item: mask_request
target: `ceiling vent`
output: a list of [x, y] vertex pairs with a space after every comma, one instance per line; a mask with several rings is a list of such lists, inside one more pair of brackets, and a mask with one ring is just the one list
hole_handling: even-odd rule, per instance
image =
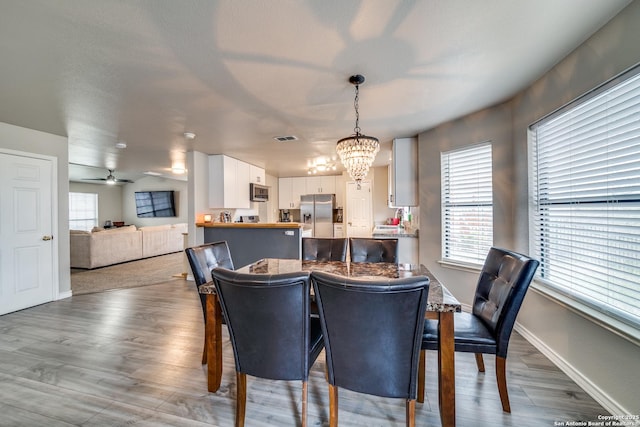
[[274, 137], [275, 140], [281, 142], [292, 141], [297, 140], [299, 139], [295, 136], [278, 136]]

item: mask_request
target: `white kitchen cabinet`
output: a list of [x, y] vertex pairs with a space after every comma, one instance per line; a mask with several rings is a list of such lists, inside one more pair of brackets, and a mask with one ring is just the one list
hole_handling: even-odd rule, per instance
[[311, 177], [306, 177], [306, 194], [335, 194], [336, 188], [335, 182], [336, 182], [335, 176], [315, 176]]
[[250, 194], [250, 169], [251, 165], [242, 161], [237, 160], [236, 185], [236, 200], [237, 208], [243, 208], [248, 209], [251, 207]]
[[293, 209], [292, 200], [292, 178], [279, 178], [278, 183], [278, 199], [279, 197], [278, 206], [279, 209]]
[[264, 185], [266, 185], [266, 177], [265, 170], [262, 168], [258, 167], [254, 165], [250, 165], [250, 183], [254, 183]]
[[211, 155], [209, 158], [209, 207], [229, 209], [243, 208], [248, 209], [250, 206], [249, 189], [250, 173], [250, 166], [249, 164], [224, 155]]
[[345, 236], [344, 228], [344, 224], [340, 223], [334, 223], [333, 228], [334, 229], [333, 236], [335, 238], [344, 238]]
[[280, 209], [300, 209], [300, 196], [306, 194], [306, 178], [302, 177], [279, 178], [279, 192], [278, 190], [279, 201], [278, 205]]
[[417, 138], [400, 138], [393, 141], [392, 152], [392, 161], [388, 170], [388, 186], [389, 194], [388, 203], [389, 207], [418, 206], [418, 147]]
[[419, 264], [419, 239], [412, 237], [399, 237], [398, 240], [398, 262], [400, 263]]

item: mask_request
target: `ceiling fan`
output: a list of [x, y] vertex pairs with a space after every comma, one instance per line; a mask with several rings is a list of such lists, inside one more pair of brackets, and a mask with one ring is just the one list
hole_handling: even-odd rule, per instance
[[118, 183], [133, 183], [134, 181], [126, 179], [120, 179], [116, 178], [113, 174], [114, 170], [108, 169], [109, 174], [108, 174], [106, 178], [85, 178], [85, 180], [89, 180], [104, 181], [108, 184], [112, 185]]

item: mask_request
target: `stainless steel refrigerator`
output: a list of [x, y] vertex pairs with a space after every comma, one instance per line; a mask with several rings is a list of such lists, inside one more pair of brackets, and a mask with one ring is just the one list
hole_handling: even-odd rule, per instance
[[335, 207], [335, 194], [311, 194], [301, 196], [300, 211], [301, 221], [307, 226], [312, 227], [312, 237], [333, 237], [333, 211]]

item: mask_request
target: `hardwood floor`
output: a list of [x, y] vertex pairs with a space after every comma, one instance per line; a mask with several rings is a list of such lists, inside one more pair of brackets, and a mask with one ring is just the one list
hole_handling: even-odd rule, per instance
[[[76, 296], [0, 317], [0, 426], [233, 426], [234, 415], [235, 379], [232, 351], [228, 337], [224, 343], [224, 373], [220, 390], [216, 394], [207, 392], [205, 367], [200, 364], [204, 329], [199, 299], [192, 282], [179, 280], [149, 286]], [[472, 354], [456, 353], [457, 426], [553, 426], [555, 421], [587, 421], [607, 412], [522, 338], [514, 332], [507, 362], [507, 374], [512, 414], [503, 414], [495, 382], [494, 357], [485, 356], [486, 374], [478, 374]], [[299, 426], [301, 383], [273, 381], [248, 377], [246, 426]], [[339, 426], [404, 426], [404, 402], [339, 390]], [[309, 426], [328, 426], [328, 389], [324, 376], [324, 358], [321, 354], [313, 368], [309, 381]], [[416, 426], [439, 426], [435, 352], [428, 352], [425, 404], [416, 406]]]

